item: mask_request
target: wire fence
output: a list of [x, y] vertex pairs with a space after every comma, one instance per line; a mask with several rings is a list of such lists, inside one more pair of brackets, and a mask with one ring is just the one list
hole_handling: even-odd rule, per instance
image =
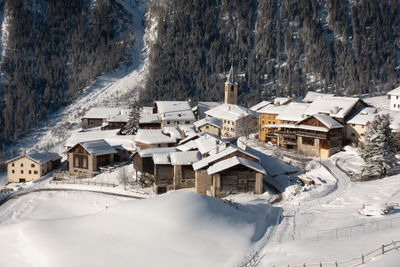
[[400, 227], [400, 217], [396, 217], [398, 218], [393, 218], [373, 221], [365, 223], [352, 226], [337, 228], [326, 230], [322, 230], [314, 232], [313, 231], [297, 232], [288, 240], [280, 240], [283, 241], [297, 241], [302, 240], [319, 241], [323, 240], [344, 239], [350, 239], [354, 236], [362, 235], [368, 233], [378, 232], [398, 227]]
[[[290, 264], [286, 265], [280, 265], [283, 267], [305, 267], [320, 266], [318, 267], [327, 266], [333, 266], [337, 267], [342, 266], [359, 266], [364, 264], [373, 258], [387, 253], [396, 250], [397, 252], [400, 248], [400, 241], [393, 241], [390, 243], [384, 244], [373, 250], [361, 255], [358, 257], [337, 261], [330, 261], [314, 263], [306, 263], [291, 265]], [[279, 267], [281, 266], [273, 265], [273, 267]]]
[[73, 184], [90, 185], [106, 187], [115, 187], [119, 185], [118, 183], [113, 183], [101, 181], [92, 180], [94, 181], [87, 180], [77, 179], [73, 179], [69, 180], [58, 180], [60, 181], [54, 180], [50, 181], [50, 184]]

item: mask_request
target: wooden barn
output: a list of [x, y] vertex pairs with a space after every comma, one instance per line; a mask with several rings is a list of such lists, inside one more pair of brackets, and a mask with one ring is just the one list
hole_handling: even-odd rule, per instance
[[211, 196], [222, 198], [232, 194], [241, 193], [247, 193], [262, 194], [263, 188], [263, 175], [266, 175], [264, 168], [258, 163], [247, 159], [235, 156], [221, 161], [208, 168], [207, 172], [211, 177]]
[[153, 155], [163, 153], [167, 153], [176, 151], [176, 147], [162, 147], [158, 148], [143, 149], [133, 154], [133, 166], [136, 172], [136, 176], [139, 182], [140, 183], [145, 186], [151, 186], [154, 182], [154, 166]]
[[173, 185], [174, 183], [174, 167], [171, 163], [170, 153], [156, 153], [153, 155], [154, 169], [154, 182], [153, 191], [157, 194], [161, 194], [174, 189]]

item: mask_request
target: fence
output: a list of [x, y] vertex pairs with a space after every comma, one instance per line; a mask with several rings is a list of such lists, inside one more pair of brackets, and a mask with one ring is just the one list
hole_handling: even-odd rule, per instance
[[[366, 233], [377, 232], [389, 229], [396, 227], [400, 227], [400, 217], [388, 219], [372, 221], [367, 223], [346, 227], [337, 228], [324, 231], [317, 231], [316, 233], [311, 231], [301, 232], [297, 232], [296, 235], [292, 236], [292, 241], [300, 240], [304, 240], [317, 241], [324, 240], [341, 239], [343, 238], [350, 239], [354, 236], [361, 235]], [[290, 241], [288, 240], [280, 240], [283, 241]]]
[[[360, 257], [357, 257], [340, 261], [330, 262], [308, 263], [299, 264], [295, 265], [286, 265], [283, 267], [303, 267], [320, 266], [318, 267], [327, 266], [336, 266], [334, 267], [345, 266], [342, 264], [346, 264], [346, 266], [359, 266], [364, 264], [368, 261], [372, 259], [372, 258], [380, 255], [384, 255], [384, 254], [394, 250], [398, 251], [400, 249], [399, 245], [400, 241], [393, 241], [390, 243], [382, 245], [376, 249], [361, 255]], [[274, 265], [273, 265], [273, 267], [279, 267]]]
[[50, 181], [50, 184], [74, 184], [91, 185], [107, 187], [115, 187], [119, 185], [115, 183], [114, 182], [112, 183], [107, 182], [99, 181], [94, 180], [94, 181], [78, 179], [73, 179], [69, 180], [62, 180], [56, 181], [54, 180]]

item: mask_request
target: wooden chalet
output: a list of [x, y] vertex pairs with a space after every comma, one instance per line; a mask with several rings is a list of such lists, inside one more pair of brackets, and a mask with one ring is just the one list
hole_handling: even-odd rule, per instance
[[154, 181], [155, 167], [153, 157], [153, 155], [158, 154], [168, 154], [171, 152], [177, 151], [175, 147], [161, 147], [159, 148], [154, 148], [144, 149], [140, 150], [133, 154], [133, 166], [136, 172], [136, 175], [138, 182], [144, 186], [149, 186], [153, 185]]
[[70, 175], [82, 178], [89, 178], [94, 176], [99, 173], [99, 167], [107, 165], [114, 162], [114, 155], [118, 152], [104, 140], [100, 138], [100, 140], [89, 141], [85, 142], [81, 142], [70, 148], [67, 152], [68, 153], [69, 171]]
[[344, 126], [336, 120], [325, 114], [317, 114], [309, 117], [297, 123], [296, 124], [297, 147], [298, 151], [311, 156], [318, 156], [324, 158], [326, 158], [340, 150], [344, 140]]
[[[193, 168], [195, 172], [195, 192], [203, 194], [211, 194], [212, 190], [213, 183], [213, 179], [212, 175], [208, 173], [208, 169], [215, 164], [231, 158], [236, 157], [259, 164], [259, 159], [258, 157], [239, 148], [232, 145], [217, 153], [209, 156], [193, 164]], [[239, 177], [243, 177], [237, 173], [235, 174]]]

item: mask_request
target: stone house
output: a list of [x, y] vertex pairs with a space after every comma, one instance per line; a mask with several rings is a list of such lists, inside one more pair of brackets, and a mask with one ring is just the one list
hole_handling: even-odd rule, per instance
[[275, 125], [279, 124], [279, 120], [275, 118], [286, 108], [286, 105], [284, 105], [270, 104], [262, 108], [257, 111], [259, 118], [258, 127], [259, 125], [259, 140], [263, 142], [270, 142], [277, 145], [278, 141]]
[[118, 152], [104, 140], [100, 138], [100, 140], [89, 141], [85, 142], [81, 142], [72, 147], [67, 151], [68, 155], [69, 171], [70, 175], [82, 178], [89, 178], [94, 176], [99, 173], [99, 167], [107, 165], [114, 162], [114, 155]]
[[219, 120], [222, 122], [221, 131], [221, 137], [237, 137], [247, 135], [250, 133], [257, 131], [257, 113], [247, 108], [238, 105], [230, 104], [223, 104], [219, 106], [205, 112], [207, 117], [211, 117]]
[[152, 114], [156, 114], [161, 122], [161, 129], [165, 126], [184, 125], [189, 125], [193, 124], [196, 120], [189, 101], [153, 101], [153, 110]]
[[61, 157], [57, 153], [53, 153], [45, 151], [38, 152], [34, 151], [14, 158], [8, 161], [7, 162], [7, 174], [8, 182], [16, 183], [19, 182], [28, 182], [37, 179], [58, 167], [61, 162]]
[[221, 135], [222, 121], [218, 119], [211, 117], [207, 117], [205, 118], [195, 122], [194, 125], [200, 133], [201, 132], [205, 132], [216, 136], [220, 136]]

